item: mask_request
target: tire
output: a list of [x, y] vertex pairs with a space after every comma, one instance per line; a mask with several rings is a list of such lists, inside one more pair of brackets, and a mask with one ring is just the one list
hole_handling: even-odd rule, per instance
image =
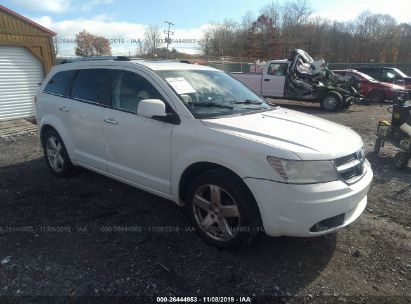
[[378, 155], [380, 151], [381, 147], [383, 143], [383, 139], [379, 137], [378, 136], [375, 142], [374, 149], [374, 154]]
[[74, 171], [74, 167], [69, 157], [65, 146], [59, 134], [55, 130], [51, 129], [47, 130], [43, 136], [43, 148], [45, 160], [48, 167], [52, 174], [58, 177], [65, 177], [71, 175]]
[[341, 95], [339, 93], [335, 92], [330, 92], [321, 100], [320, 105], [323, 110], [333, 112], [340, 110], [343, 106], [343, 99]]
[[406, 152], [398, 152], [395, 156], [394, 160], [394, 164], [397, 169], [401, 170], [407, 167], [410, 157]]
[[231, 249], [251, 243], [252, 239], [261, 231], [261, 217], [256, 203], [252, 195], [242, 180], [237, 176], [223, 169], [212, 169], [196, 177], [188, 187], [186, 194], [186, 207], [192, 222], [197, 232], [202, 239], [214, 246], [221, 249]]
[[350, 106], [351, 108], [352, 102], [350, 101], [345, 101], [343, 104], [343, 108], [346, 109], [348, 109]]
[[384, 91], [378, 90], [374, 90], [372, 91], [371, 91], [368, 97], [368, 99], [372, 102], [378, 103], [386, 101], [385, 100], [385, 95]]

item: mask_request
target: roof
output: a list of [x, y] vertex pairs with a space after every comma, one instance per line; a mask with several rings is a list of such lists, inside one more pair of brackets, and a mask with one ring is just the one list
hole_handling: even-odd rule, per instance
[[19, 19], [20, 19], [36, 28], [51, 35], [51, 36], [55, 36], [58, 34], [54, 32], [29, 19], [13, 11], [2, 5], [0, 5], [0, 11], [3, 11]]
[[128, 61], [126, 60], [117, 60], [113, 58], [103, 58], [99, 60], [95, 59], [88, 60], [84, 59], [85, 60], [74, 61], [56, 66], [60, 68], [66, 70], [65, 66], [70, 69], [74, 67], [77, 68], [83, 66], [113, 66], [113, 62], [115, 62], [115, 65], [122, 66], [142, 65], [150, 69], [155, 71], [166, 70], [217, 70], [213, 68], [208, 66], [193, 64], [182, 63], [174, 61], [169, 60], [165, 60], [153, 61], [141, 59]]
[[153, 70], [216, 70], [213, 68], [208, 66], [193, 64], [182, 63], [173, 61], [159, 61], [137, 60], [132, 60], [131, 62], [143, 65]]

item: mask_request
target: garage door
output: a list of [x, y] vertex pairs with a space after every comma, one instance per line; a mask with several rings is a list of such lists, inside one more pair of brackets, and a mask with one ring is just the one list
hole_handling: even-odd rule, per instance
[[19, 118], [34, 116], [34, 105], [33, 100], [38, 88], [38, 83], [42, 82], [44, 77], [43, 68], [41, 62], [26, 49], [22, 47], [6, 46], [0, 46], [0, 120], [14, 119]]

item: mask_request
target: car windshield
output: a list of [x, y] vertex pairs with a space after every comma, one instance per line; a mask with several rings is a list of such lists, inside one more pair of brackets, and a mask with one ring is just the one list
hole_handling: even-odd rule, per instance
[[174, 91], [179, 96], [181, 100], [196, 118], [209, 118], [230, 115], [241, 115], [259, 111], [265, 111], [273, 109], [264, 100], [240, 82], [232, 77], [220, 71], [208, 70], [166, 70], [157, 72]]
[[392, 71], [396, 72], [398, 74], [402, 77], [407, 77], [407, 75], [403, 72], [400, 70], [396, 68], [393, 68]]

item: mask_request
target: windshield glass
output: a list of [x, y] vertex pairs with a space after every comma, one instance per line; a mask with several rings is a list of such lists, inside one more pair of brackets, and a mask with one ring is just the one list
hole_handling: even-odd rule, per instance
[[265, 101], [240, 82], [232, 77], [220, 71], [206, 70], [166, 70], [157, 72], [176, 93], [193, 115], [197, 118], [209, 118], [228, 115], [241, 115], [258, 111], [265, 111], [273, 109]]
[[391, 69], [394, 71], [402, 77], [407, 77], [407, 75], [400, 70], [396, 68]]

